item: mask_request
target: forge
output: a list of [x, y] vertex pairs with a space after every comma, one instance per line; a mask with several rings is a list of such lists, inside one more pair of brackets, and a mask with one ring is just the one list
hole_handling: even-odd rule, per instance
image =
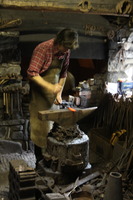
[[81, 130], [80, 129], [78, 124], [77, 123], [78, 121], [88, 115], [89, 115], [97, 109], [97, 107], [92, 107], [90, 108], [82, 109], [78, 109], [77, 108], [75, 112], [69, 111], [71, 110], [65, 109], [53, 110], [39, 111], [38, 116], [40, 120], [47, 120], [54, 121], [53, 127], [49, 133], [47, 139], [47, 147], [45, 153], [43, 154], [44, 158], [44, 159], [39, 162], [39, 164], [45, 176], [52, 176], [57, 184], [66, 184], [76, 179], [74, 178], [81, 173], [86, 169], [90, 169], [91, 168], [91, 164], [89, 162], [89, 139], [88, 135]]

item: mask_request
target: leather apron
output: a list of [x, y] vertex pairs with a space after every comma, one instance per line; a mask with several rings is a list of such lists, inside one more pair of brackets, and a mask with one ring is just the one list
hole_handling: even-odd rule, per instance
[[[30, 116], [30, 135], [31, 139], [34, 143], [36, 145], [42, 148], [46, 148], [46, 144], [47, 136], [52, 127], [53, 123], [52, 121], [42, 121], [38, 119], [38, 111], [40, 111], [52, 109], [57, 109], [57, 107], [54, 103], [56, 96], [57, 95], [53, 94], [39, 86], [33, 82], [31, 82], [30, 89], [31, 93], [30, 97], [31, 97], [29, 106]], [[63, 60], [60, 60], [56, 58], [54, 58], [51, 64], [48, 69], [48, 70], [41, 74], [40, 75], [42, 78], [51, 83], [54, 84], [58, 83], [61, 70], [63, 62]]]

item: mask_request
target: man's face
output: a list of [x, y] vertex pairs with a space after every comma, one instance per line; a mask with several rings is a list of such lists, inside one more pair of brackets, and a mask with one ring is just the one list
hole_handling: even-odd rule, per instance
[[67, 51], [69, 49], [63, 46], [64, 45], [59, 45], [58, 48], [59, 51], [63, 53]]

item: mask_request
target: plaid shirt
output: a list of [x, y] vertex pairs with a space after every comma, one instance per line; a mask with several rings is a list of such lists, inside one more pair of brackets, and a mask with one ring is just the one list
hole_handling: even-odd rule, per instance
[[28, 70], [27, 71], [28, 76], [33, 77], [33, 76], [37, 76], [39, 75], [48, 69], [51, 64], [53, 58], [54, 58], [55, 55], [59, 60], [65, 58], [63, 62], [63, 64], [62, 69], [60, 74], [60, 78], [66, 77], [67, 75], [67, 71], [69, 64], [70, 54], [70, 50], [68, 50], [65, 52], [59, 55], [59, 53], [57, 49], [54, 45], [54, 39], [52, 39], [45, 42], [40, 43], [34, 50], [33, 53]]

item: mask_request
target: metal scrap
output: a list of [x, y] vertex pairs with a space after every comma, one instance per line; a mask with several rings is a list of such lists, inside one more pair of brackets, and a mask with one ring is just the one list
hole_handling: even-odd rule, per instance
[[78, 125], [77, 124], [67, 128], [61, 127], [63, 126], [58, 126], [58, 124], [54, 123], [54, 125], [52, 129], [49, 134], [50, 135], [51, 135], [55, 138], [56, 138], [57, 141], [65, 141], [65, 139], [74, 138], [81, 138], [82, 136], [82, 131], [80, 130]]
[[[97, 171], [81, 179], [75, 179], [77, 180], [76, 183], [77, 187], [78, 187], [84, 184], [92, 179], [96, 178], [96, 177], [100, 176], [100, 172]], [[66, 186], [55, 186], [55, 190], [60, 193], [63, 194], [69, 192], [73, 190], [73, 188], [77, 188], [75, 187], [75, 183], [72, 183]]]

